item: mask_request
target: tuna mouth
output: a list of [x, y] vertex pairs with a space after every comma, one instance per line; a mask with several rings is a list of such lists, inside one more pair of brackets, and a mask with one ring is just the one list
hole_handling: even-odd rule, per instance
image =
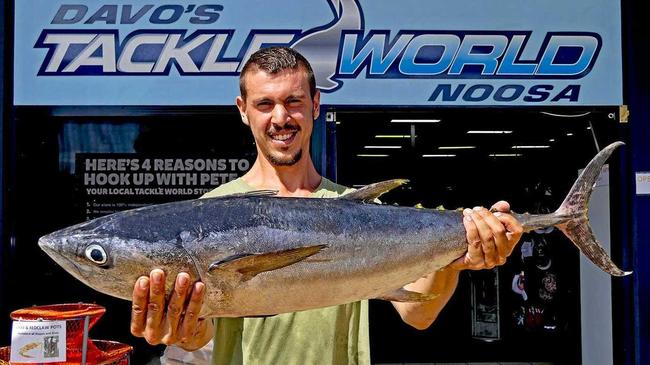
[[63, 242], [59, 239], [54, 239], [49, 236], [44, 236], [39, 239], [38, 244], [41, 249], [54, 261], [72, 275], [79, 280], [85, 281], [82, 272], [77, 264], [71, 259], [66, 256], [59, 248], [63, 246]]

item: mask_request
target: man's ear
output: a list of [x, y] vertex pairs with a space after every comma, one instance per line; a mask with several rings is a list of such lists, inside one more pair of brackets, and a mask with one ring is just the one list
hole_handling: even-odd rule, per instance
[[237, 108], [239, 109], [240, 114], [242, 121], [245, 125], [250, 126], [249, 122], [247, 118], [245, 110], [246, 110], [246, 105], [245, 101], [241, 96], [237, 96], [236, 101]]
[[318, 118], [320, 114], [320, 92], [317, 88], [314, 96], [313, 99], [313, 118], [314, 120]]

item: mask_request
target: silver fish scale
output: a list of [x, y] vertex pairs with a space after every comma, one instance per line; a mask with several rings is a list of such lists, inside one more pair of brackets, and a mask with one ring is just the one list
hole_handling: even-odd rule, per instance
[[[333, 199], [247, 198], [238, 200], [236, 209], [229, 200], [214, 201], [214, 210], [217, 205], [230, 206], [238, 215], [238, 224], [230, 223], [228, 231], [217, 225], [212, 227], [217, 233], [208, 240], [189, 242], [185, 247], [195, 259], [202, 279], [208, 286], [209, 299], [203, 315], [229, 316], [260, 315], [277, 313], [299, 310], [381, 296], [447, 264], [464, 252], [466, 246], [460, 213], [385, 206]], [[260, 273], [249, 281], [241, 282], [238, 275], [221, 271], [210, 273], [206, 270], [211, 264], [235, 256], [280, 251], [324, 244], [328, 246], [321, 251], [301, 262], [275, 270]]]

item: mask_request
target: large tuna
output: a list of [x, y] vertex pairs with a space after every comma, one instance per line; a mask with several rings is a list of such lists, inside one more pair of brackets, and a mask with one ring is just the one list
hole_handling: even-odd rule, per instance
[[[410, 301], [428, 300], [431, 296], [402, 290], [402, 286], [447, 265], [465, 253], [467, 246], [461, 212], [432, 210], [374, 204], [373, 200], [383, 193], [401, 184], [404, 180], [393, 180], [371, 185], [336, 199], [276, 198], [266, 191], [151, 206], [117, 213], [64, 229], [40, 238], [39, 244], [53, 259], [75, 277], [100, 292], [129, 300], [135, 280], [156, 267], [166, 272], [170, 291], [177, 273], [187, 271], [193, 280], [202, 280], [208, 293], [200, 316], [259, 316], [317, 308], [371, 298]], [[588, 224], [587, 205], [594, 183], [606, 159], [621, 142], [606, 147], [590, 162], [556, 212], [542, 215], [517, 214], [526, 231], [554, 225], [562, 230], [590, 260], [604, 271], [617, 276], [630, 274], [617, 268], [596, 241]]]

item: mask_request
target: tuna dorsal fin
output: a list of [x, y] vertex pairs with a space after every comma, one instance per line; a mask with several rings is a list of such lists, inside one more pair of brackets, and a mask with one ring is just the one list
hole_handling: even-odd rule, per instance
[[212, 263], [208, 268], [208, 272], [212, 272], [215, 270], [226, 270], [232, 272], [237, 272], [242, 275], [242, 281], [246, 281], [262, 272], [275, 270], [301, 261], [321, 251], [326, 245], [317, 245], [313, 246], [302, 247], [285, 250], [266, 253], [254, 254], [240, 254], [232, 256], [220, 261]]
[[439, 294], [428, 294], [410, 291], [403, 288], [401, 288], [389, 293], [376, 298], [377, 299], [400, 302], [420, 302], [429, 301], [437, 297]]
[[366, 202], [371, 202], [373, 201], [383, 194], [391, 190], [409, 182], [405, 179], [393, 179], [391, 180], [383, 181], [367, 185], [359, 189], [344, 195], [340, 199], [354, 200], [358, 200]]

